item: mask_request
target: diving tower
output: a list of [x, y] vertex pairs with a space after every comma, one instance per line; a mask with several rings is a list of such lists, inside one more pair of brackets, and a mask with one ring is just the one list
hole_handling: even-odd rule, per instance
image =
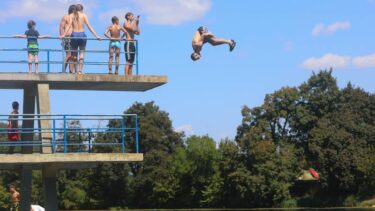
[[[73, 119], [85, 118], [85, 116], [51, 115], [50, 90], [91, 91], [115, 91], [144, 92], [166, 84], [168, 80], [168, 76], [138, 75], [138, 52], [136, 52], [136, 74], [128, 76], [105, 74], [107, 70], [107, 62], [85, 62], [84, 74], [71, 74], [60, 71], [64, 58], [52, 61], [49, 53], [58, 52], [60, 57], [64, 50], [46, 49], [40, 49], [40, 54], [47, 52], [47, 60], [38, 63], [48, 65], [48, 71], [38, 71], [41, 73], [27, 73], [27, 61], [0, 61], [0, 89], [14, 89], [23, 91], [23, 104], [20, 108], [20, 120], [24, 129], [20, 129], [21, 141], [17, 146], [22, 148], [21, 154], [0, 154], [0, 169], [9, 170], [19, 170], [21, 177], [21, 195], [20, 210], [29, 210], [31, 202], [32, 170], [42, 170], [43, 191], [46, 210], [57, 210], [58, 206], [56, 184], [58, 171], [65, 169], [95, 168], [100, 163], [116, 163], [139, 162], [143, 161], [143, 154], [138, 151], [138, 121], [136, 116], [135, 125], [128, 129], [124, 125], [124, 116], [119, 115], [118, 120], [123, 123], [116, 133], [120, 134], [119, 146], [123, 151], [114, 153], [70, 152], [66, 149], [68, 144], [66, 122], [69, 118]], [[125, 150], [125, 132], [129, 129], [136, 137], [136, 151], [130, 152]], [[4, 64], [17, 64], [19, 70], [22, 64], [23, 73], [8, 69]], [[102, 65], [102, 73], [90, 72], [90, 65]], [[28, 51], [26, 49], [0, 49], [0, 52]], [[61, 65], [51, 72], [50, 65]], [[57, 141], [57, 134], [62, 134], [62, 139]], [[39, 147], [40, 151], [35, 151], [35, 146]], [[64, 126], [57, 126], [59, 124]]]

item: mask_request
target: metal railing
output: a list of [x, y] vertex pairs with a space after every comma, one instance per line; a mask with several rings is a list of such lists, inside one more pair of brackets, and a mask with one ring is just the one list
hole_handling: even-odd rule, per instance
[[[15, 115], [11, 114], [11, 118], [7, 115], [0, 115], [0, 153], [7, 153], [10, 148], [32, 147], [34, 151], [40, 151], [42, 147], [50, 147], [53, 153], [74, 153], [109, 152], [132, 152], [139, 153], [138, 132], [138, 116], [135, 114], [113, 115], [64, 115], [23, 114]], [[28, 125], [31, 123], [39, 125], [39, 127], [23, 127], [21, 124], [16, 128], [7, 127], [11, 121]], [[18, 140], [11, 140], [14, 135], [18, 136]], [[48, 127], [40, 126], [43, 125]], [[91, 124], [96, 123], [96, 125]]]
[[[77, 52], [79, 55], [79, 50], [65, 50], [61, 43], [61, 39], [57, 37], [50, 37], [38, 39], [38, 43], [44, 40], [53, 40], [58, 42], [59, 48], [50, 49], [48, 48], [41, 48], [36, 51], [45, 53], [45, 60], [39, 60], [38, 64], [46, 64], [46, 70], [38, 71], [41, 72], [52, 73], [51, 65], [55, 64], [61, 64], [61, 72], [65, 72], [65, 64], [79, 64], [79, 59], [77, 59], [77, 62], [64, 62], [65, 58], [66, 52]], [[139, 47], [138, 40], [129, 40], [123, 39], [118, 41], [133, 42], [135, 43], [136, 50], [127, 53], [134, 54], [135, 60], [132, 66], [135, 67], [135, 74], [138, 75], [139, 73], [139, 57], [138, 52]], [[107, 42], [108, 44], [106, 50], [91, 50], [87, 49], [83, 51], [86, 53], [104, 53], [109, 54], [109, 41], [112, 39], [102, 39], [99, 41], [95, 38], [85, 38], [67, 37], [63, 38], [66, 39], [79, 39], [94, 40], [98, 42]], [[36, 50], [24, 48], [1, 48], [0, 53], [5, 52], [31, 52]], [[3, 54], [0, 58], [0, 64], [26, 64], [29, 62], [26, 60], [3, 60], [4, 56]], [[83, 64], [86, 65], [91, 65], [98, 66], [109, 65], [108, 55], [105, 57], [108, 61], [96, 61], [97, 57], [94, 61], [84, 61]], [[26, 44], [28, 38], [21, 38], [12, 36], [0, 36], [0, 40], [14, 39], [21, 40]], [[125, 53], [122, 47], [120, 53], [120, 61], [125, 61]], [[125, 66], [127, 62], [123, 63], [120, 62], [120, 67]], [[9, 56], [12, 58], [21, 58], [18, 54], [17, 56]], [[39, 44], [39, 47], [48, 46], [50, 45]], [[116, 65], [115, 59], [113, 59], [113, 65]], [[52, 55], [55, 53], [59, 53], [61, 55]], [[0, 45], [0, 46], [4, 46], [4, 43]], [[102, 73], [106, 73], [106, 71], [102, 71]], [[59, 70], [54, 72], [60, 72]], [[84, 56], [87, 57], [87, 55]], [[29, 37], [30, 38], [34, 37]]]

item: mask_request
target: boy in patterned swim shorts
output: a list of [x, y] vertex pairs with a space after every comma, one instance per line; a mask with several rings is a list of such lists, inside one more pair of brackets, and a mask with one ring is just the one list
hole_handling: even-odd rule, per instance
[[110, 39], [109, 48], [109, 63], [108, 61], [109, 74], [112, 74], [113, 53], [115, 53], [116, 66], [115, 67], [115, 73], [117, 76], [119, 67], [119, 61], [121, 45], [120, 40], [122, 39], [121, 36], [121, 30], [124, 34], [125, 33], [125, 29], [119, 25], [119, 21], [118, 17], [114, 16], [112, 18], [112, 25], [108, 27], [104, 33], [105, 36], [109, 39]]
[[47, 35], [40, 35], [38, 31], [35, 28], [36, 24], [33, 20], [29, 20], [27, 24], [28, 30], [26, 30], [24, 35], [17, 35], [14, 37], [21, 38], [27, 38], [28, 59], [29, 74], [30, 73], [32, 72], [32, 63], [34, 60], [35, 68], [35, 73], [38, 73], [38, 66], [39, 62], [38, 58], [39, 48], [37, 39], [50, 37]]

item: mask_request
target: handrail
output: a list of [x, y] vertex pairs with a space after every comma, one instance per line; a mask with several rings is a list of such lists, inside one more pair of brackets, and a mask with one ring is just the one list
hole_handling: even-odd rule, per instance
[[[40, 38], [32, 36], [25, 37], [7, 36], [0, 36], [0, 39], [8, 39], [12, 38], [17, 39], [31, 39], [46, 40], [50, 39], [54, 40], [71, 39], [79, 39], [94, 40], [98, 40], [97, 38], [83, 37], [62, 37], [64, 38], [56, 37], [52, 37]], [[132, 41], [136, 42], [139, 40], [135, 39], [132, 39], [120, 38], [115, 40], [124, 41]], [[99, 39], [102, 41], [107, 41], [114, 40], [116, 39], [103, 38]]]
[[[95, 149], [101, 150], [97, 147], [104, 147], [121, 148], [121, 152], [125, 153], [126, 142], [130, 141], [135, 146], [133, 150], [137, 153], [139, 152], [138, 139], [138, 118], [137, 114], [132, 114], [112, 115], [108, 114], [104, 115], [56, 114], [12, 114], [8, 115], [0, 114], [0, 122], [4, 126], [0, 128], [0, 153], [6, 152], [6, 148], [22, 147], [52, 147], [52, 153], [92, 152]], [[25, 123], [38, 121], [39, 125], [44, 125], [44, 127], [23, 127], [20, 123], [18, 128], [12, 128], [4, 127], [6, 124], [13, 121], [21, 122]], [[101, 137], [115, 138], [109, 142], [101, 140]], [[16, 134], [19, 139], [15, 141], [9, 137]], [[93, 121], [98, 121], [98, 126], [92, 126]], [[110, 127], [109, 124], [112, 120], [116, 127]], [[50, 138], [50, 142], [44, 142], [45, 137]], [[107, 121], [104, 127], [102, 121]], [[45, 124], [40, 124], [43, 120]]]
[[[47, 68], [46, 72], [49, 73], [51, 72], [51, 65], [61, 65], [61, 72], [65, 72], [65, 64], [79, 64], [79, 59], [75, 62], [64, 62], [65, 58], [65, 54], [68, 52], [77, 52], [80, 50], [65, 50], [63, 46], [61, 46], [61, 49], [46, 49], [40, 48], [42, 49], [35, 50], [24, 48], [19, 49], [15, 48], [6, 48], [0, 49], [0, 52], [24, 52], [28, 51], [29, 52], [33, 51], [44, 52], [46, 53], [46, 60], [41, 60], [37, 63], [42, 64], [46, 64]], [[139, 48], [139, 44], [137, 39], [128, 39], [120, 38], [115, 41], [135, 42], [136, 50], [127, 53], [134, 54], [135, 60], [133, 64], [135, 71], [135, 75], [139, 75], [139, 53], [138, 55]], [[108, 56], [105, 56], [105, 61], [88, 61], [84, 60], [82, 63], [86, 65], [98, 66], [109, 65]], [[80, 39], [93, 40], [98, 41], [98, 39], [86, 37], [87, 38], [67, 37], [62, 38], [58, 37], [49, 37], [45, 38], [41, 38], [37, 40], [62, 40], [71, 39], [69, 40]], [[0, 60], [0, 64], [24, 64], [29, 62], [25, 59], [26, 60], [18, 60], [20, 61], [12, 60]], [[109, 53], [108, 47], [106, 50], [95, 50], [89, 49], [83, 51], [86, 53], [94, 54], [101, 53]], [[26, 37], [4, 36], [0, 36], [0, 40], [3, 39], [24, 39], [37, 38], [35, 37]], [[51, 53], [62, 53], [58, 56], [61, 60], [52, 60]], [[110, 41], [115, 39], [104, 38], [99, 41]], [[121, 68], [128, 64], [124, 62], [118, 64]], [[119, 54], [126, 55], [123, 48]], [[120, 57], [120, 61], [124, 61], [124, 57]], [[111, 65], [115, 65], [115, 61], [113, 61]], [[44, 72], [43, 70], [38, 72]], [[14, 58], [19, 58], [18, 56]], [[109, 71], [104, 71], [105, 73]]]

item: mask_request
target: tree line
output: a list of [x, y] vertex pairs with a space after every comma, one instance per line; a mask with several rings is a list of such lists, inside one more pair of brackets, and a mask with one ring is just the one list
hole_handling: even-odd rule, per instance
[[[121, 164], [100, 164], [96, 169], [70, 170], [59, 171], [58, 186], [59, 208], [64, 209], [157, 208], [224, 208], [334, 206], [361, 206], [360, 201], [375, 198], [375, 95], [349, 83], [343, 88], [339, 88], [331, 70], [313, 74], [308, 80], [297, 87], [284, 87], [266, 96], [262, 105], [252, 108], [245, 106], [241, 109], [242, 120], [237, 129], [237, 133], [234, 139], [223, 139], [218, 144], [208, 135], [186, 137], [184, 133], [174, 131], [169, 114], [158, 107], [154, 102], [142, 103], [135, 103], [124, 112], [139, 114], [139, 131], [140, 149], [144, 156], [144, 162]], [[8, 202], [7, 185], [11, 183], [19, 184], [19, 173], [10, 171], [2, 171], [0, 177], [0, 207], [5, 207]], [[33, 202], [43, 204], [41, 189], [41, 171], [33, 171]], [[320, 181], [301, 181], [297, 179], [301, 170], [313, 168], [320, 173]], [[95, 137], [95, 141], [106, 142], [115, 138], [116, 134], [110, 133]], [[97, 152], [111, 152], [119, 149], [101, 147], [93, 150]], [[109, 127], [119, 127], [119, 121], [109, 121]], [[130, 148], [134, 147], [134, 140], [129, 140]]]

